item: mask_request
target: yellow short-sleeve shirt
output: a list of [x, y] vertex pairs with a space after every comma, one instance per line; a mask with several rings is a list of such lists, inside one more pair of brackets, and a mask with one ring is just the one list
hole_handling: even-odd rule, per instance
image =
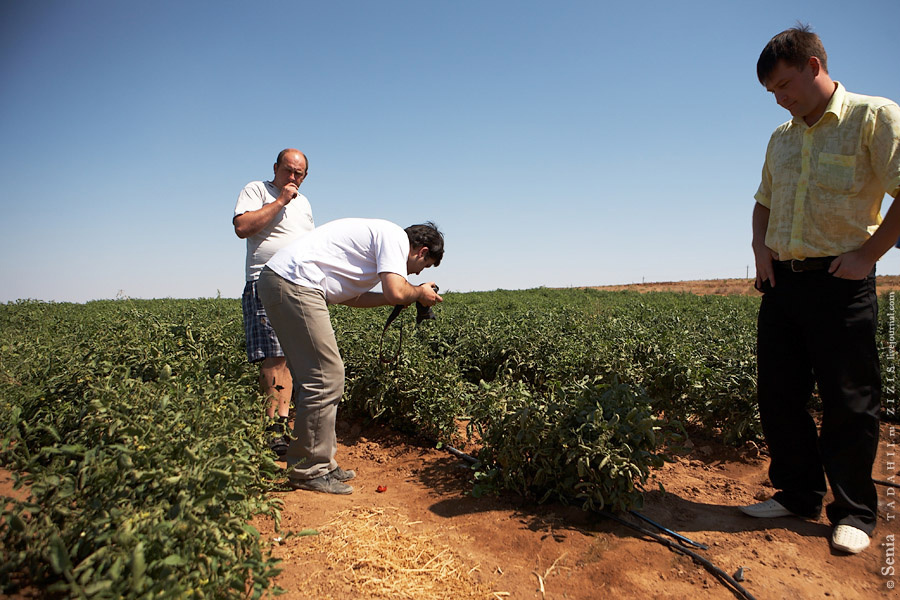
[[871, 236], [881, 222], [880, 210], [885, 194], [896, 197], [900, 190], [900, 107], [888, 99], [849, 93], [839, 82], [822, 117], [810, 128], [802, 118], [795, 118], [776, 129], [769, 141], [760, 185], [755, 197], [756, 201], [770, 210], [766, 241], [767, 246], [777, 252], [781, 260], [838, 255], [857, 249]]

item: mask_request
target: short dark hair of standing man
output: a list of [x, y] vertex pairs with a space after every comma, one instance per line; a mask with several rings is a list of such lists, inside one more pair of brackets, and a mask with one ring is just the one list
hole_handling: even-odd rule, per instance
[[764, 48], [757, 62], [757, 75], [760, 83], [764, 85], [780, 60], [787, 65], [802, 71], [811, 57], [817, 57], [822, 68], [827, 74], [827, 55], [823, 44], [817, 34], [813, 33], [808, 25], [798, 25], [797, 27], [786, 30], [773, 37]]

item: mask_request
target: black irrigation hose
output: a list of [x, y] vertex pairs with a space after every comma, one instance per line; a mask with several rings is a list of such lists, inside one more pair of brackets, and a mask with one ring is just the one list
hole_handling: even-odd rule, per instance
[[470, 455], [466, 454], [455, 448], [450, 446], [443, 446], [449, 453], [470, 463], [470, 464], [474, 464], [478, 462], [478, 460]]
[[[748, 600], [757, 600], [732, 577], [717, 567], [709, 560], [684, 546], [655, 533], [638, 524], [632, 523], [604, 510], [597, 510], [599, 515], [617, 522], [659, 542], [676, 552], [687, 555], [705, 567], [709, 572], [715, 576], [738, 597]], [[472, 464], [478, 463], [477, 459], [451, 446], [443, 446], [449, 453]], [[668, 533], [674, 533], [655, 523], [647, 520]], [[636, 515], [642, 518], [648, 520], [640, 515]]]
[[630, 510], [629, 513], [648, 523], [663, 532], [685, 544], [690, 545], [702, 550], [708, 550], [708, 546], [690, 539], [672, 530], [665, 527], [634, 510]]
[[883, 485], [884, 486], [896, 488], [900, 488], [900, 484], [892, 482], [886, 481], [887, 480], [872, 479], [875, 484]]
[[701, 564], [739, 597], [750, 600], [756, 599], [732, 577], [717, 567], [710, 561], [701, 555], [687, 548], [649, 530], [640, 525], [630, 522], [604, 510], [598, 510], [599, 515], [615, 521], [625, 526], [635, 530], [665, 545], [675, 552], [685, 554]]

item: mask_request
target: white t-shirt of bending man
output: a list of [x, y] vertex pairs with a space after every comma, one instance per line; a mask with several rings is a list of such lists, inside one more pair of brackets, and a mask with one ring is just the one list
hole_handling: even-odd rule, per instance
[[407, 263], [410, 247], [408, 236], [402, 227], [388, 221], [377, 219], [347, 218], [326, 223], [279, 250], [266, 265], [277, 274], [295, 284], [323, 291], [328, 304], [336, 304], [349, 300], [369, 291], [380, 283], [380, 273], [395, 273], [407, 279]]

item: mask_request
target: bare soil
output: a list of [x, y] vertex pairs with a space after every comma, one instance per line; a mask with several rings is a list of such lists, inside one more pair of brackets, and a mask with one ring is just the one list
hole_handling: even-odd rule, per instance
[[[471, 473], [464, 460], [380, 428], [361, 429], [342, 422], [338, 458], [344, 468], [357, 470], [353, 495], [337, 496], [301, 491], [283, 492], [284, 508], [280, 532], [265, 520], [255, 523], [273, 544], [274, 554], [285, 561], [277, 583], [287, 591], [285, 599], [328, 598], [501, 598], [586, 600], [596, 598], [732, 598], [736, 596], [700, 564], [627, 527], [576, 507], [538, 503], [514, 495], [472, 498]], [[770, 497], [773, 492], [767, 477], [768, 458], [753, 444], [737, 449], [695, 437], [691, 451], [663, 467], [656, 475], [666, 491], [648, 491], [641, 514], [693, 540], [707, 545], [709, 550], [694, 550], [731, 576], [743, 566], [744, 588], [756, 598], [818, 598], [863, 599], [893, 596], [893, 583], [899, 576], [881, 574], [893, 565], [893, 540], [900, 532], [896, 518], [895, 489], [879, 485], [880, 520], [870, 547], [855, 557], [831, 550], [828, 541], [831, 529], [824, 516], [814, 522], [788, 517], [763, 521], [742, 515], [736, 507]], [[378, 538], [377, 528], [402, 534], [454, 554], [465, 577], [450, 593], [392, 594], [382, 586], [391, 577], [409, 577], [402, 569], [382, 565], [380, 573], [365, 572], [372, 555], [366, 549], [353, 556], [348, 539], [330, 540], [337, 525], [356, 519], [367, 522], [355, 535]], [[892, 443], [900, 442], [900, 432], [884, 423], [874, 478], [887, 480], [895, 474]], [[318, 536], [285, 537], [285, 531], [320, 530]]]

